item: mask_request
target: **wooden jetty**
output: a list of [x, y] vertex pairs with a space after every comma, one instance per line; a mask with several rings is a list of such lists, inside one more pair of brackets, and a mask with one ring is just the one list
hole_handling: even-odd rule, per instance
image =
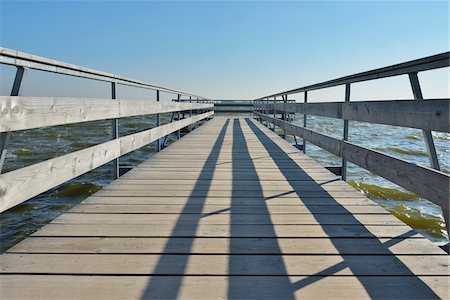
[[[185, 103], [155, 104], [122, 100], [114, 101], [83, 99], [82, 105], [91, 109], [82, 112], [72, 99], [58, 99], [19, 97], [18, 93], [10, 97], [0, 97], [2, 111], [8, 110], [8, 118], [0, 119], [1, 132], [101, 119], [114, 119], [126, 116], [172, 112], [172, 122], [123, 137], [116, 136], [108, 142], [0, 175], [1, 209], [5, 210], [109, 161], [117, 161], [115, 172], [119, 173], [119, 156], [152, 142], [158, 142], [159, 152], [8, 250], [0, 258], [0, 291], [3, 299], [329, 299], [449, 299], [450, 282], [449, 257], [447, 253], [359, 192], [303, 152], [261, 123], [268, 121], [291, 134], [324, 147], [352, 162], [358, 163], [359, 155], [348, 155], [351, 144], [343, 140], [336, 151], [334, 142], [303, 127], [293, 126], [277, 116], [277, 111], [290, 112], [301, 109], [313, 114], [332, 114], [332, 107], [345, 111], [345, 106], [328, 105], [326, 110], [286, 102], [282, 104], [256, 102], [254, 117], [214, 117], [209, 103]], [[28, 56], [3, 49], [6, 59], [14, 56], [19, 75], [22, 61], [27, 61], [27, 67], [42, 68], [42, 64], [53, 64], [74, 71], [75, 66]], [[418, 166], [399, 173], [400, 184], [414, 174], [422, 178], [428, 173], [439, 184], [449, 176], [439, 171]], [[445, 208], [445, 188], [426, 182], [413, 189], [425, 193], [436, 192], [430, 198]], [[142, 85], [146, 84], [87, 69], [79, 69], [77, 74], [86, 73], [112, 83], [113, 92], [118, 79], [122, 84]], [[166, 148], [161, 140], [168, 135], [203, 120], [209, 120]], [[372, 158], [380, 165], [391, 164], [395, 158], [387, 156], [382, 161], [372, 152], [366, 155], [358, 149], [365, 157], [368, 169], [375, 168], [366, 160]], [[441, 113], [438, 125], [420, 123], [423, 130], [433, 130], [448, 118], [448, 111]], [[367, 122], [382, 122], [365, 110]], [[430, 117], [435, 111], [429, 109], [421, 115]], [[162, 87], [151, 87], [157, 90], [157, 98]], [[394, 166], [403, 166], [399, 159]], [[180, 119], [181, 110], [187, 118]]]

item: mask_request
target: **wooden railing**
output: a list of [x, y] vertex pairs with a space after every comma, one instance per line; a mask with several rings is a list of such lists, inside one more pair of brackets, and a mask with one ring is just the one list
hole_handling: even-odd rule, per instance
[[[184, 96], [207, 99], [196, 95], [162, 87], [124, 77], [35, 56], [7, 49], [0, 48], [0, 63], [17, 67], [16, 77], [12, 89], [11, 96], [0, 96], [0, 148], [1, 154], [0, 171], [6, 154], [9, 137], [12, 132], [20, 130], [108, 119], [112, 120], [113, 130], [112, 140], [58, 157], [44, 161], [0, 175], [0, 213], [35, 196], [94, 169], [111, 161], [115, 161], [114, 172], [115, 177], [119, 176], [119, 157], [153, 142], [158, 142], [157, 151], [161, 149], [160, 140], [170, 134], [210, 117], [214, 114], [212, 110], [214, 104], [202, 103], [159, 102], [160, 91], [175, 94], [179, 97]], [[42, 97], [21, 97], [20, 93], [23, 85], [23, 79], [28, 69], [32, 69], [108, 82], [111, 83], [111, 99], [50, 98]], [[157, 127], [132, 134], [120, 137], [118, 133], [118, 118], [147, 115], [157, 114]], [[156, 90], [156, 102], [116, 99], [116, 89], [118, 84]], [[173, 117], [171, 123], [160, 125], [159, 113], [170, 113], [174, 116], [178, 116], [177, 121]], [[189, 112], [188, 117], [181, 119], [180, 112]], [[198, 115], [193, 115], [191, 111], [197, 111]]]
[[[259, 121], [270, 123], [283, 129], [286, 133], [303, 139], [303, 151], [306, 152], [306, 141], [342, 158], [341, 176], [346, 180], [347, 160], [384, 178], [440, 206], [442, 209], [448, 232], [449, 228], [450, 176], [440, 171], [440, 167], [431, 131], [450, 132], [450, 99], [423, 99], [417, 72], [450, 66], [449, 56], [450, 52], [440, 54], [404, 63], [353, 75], [279, 93], [256, 99], [254, 114]], [[349, 120], [422, 129], [430, 161], [431, 168], [420, 166], [384, 153], [356, 145], [348, 141]], [[415, 100], [401, 100], [367, 101], [350, 102], [350, 87], [351, 83], [388, 77], [408, 74]], [[311, 115], [343, 119], [343, 139], [338, 139], [307, 129], [307, 115]], [[334, 102], [308, 103], [308, 91], [337, 86], [345, 85], [345, 102]], [[277, 119], [277, 111], [293, 111], [304, 115], [303, 126], [297, 126], [286, 121], [283, 114]], [[304, 92], [304, 103], [287, 103], [288, 95], [300, 93]]]

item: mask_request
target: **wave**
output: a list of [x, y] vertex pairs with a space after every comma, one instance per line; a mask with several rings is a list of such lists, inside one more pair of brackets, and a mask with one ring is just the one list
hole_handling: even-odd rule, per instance
[[[421, 210], [404, 204], [396, 205], [397, 201], [412, 201], [421, 199], [418, 195], [412, 193], [390, 188], [364, 183], [353, 181], [348, 181], [349, 184], [365, 194], [369, 198], [373, 200], [383, 200], [380, 205], [399, 219], [410, 226], [429, 237], [434, 238], [437, 240], [448, 239], [448, 236], [445, 225], [445, 221], [441, 215], [435, 215], [424, 212]], [[396, 199], [396, 202], [391, 201]]]
[[399, 219], [410, 226], [419, 231], [425, 231], [428, 235], [438, 239], [448, 238], [444, 219], [440, 216], [432, 215], [424, 213], [418, 209], [409, 207], [405, 205], [390, 206], [392, 207], [382, 205], [383, 207], [394, 215]]
[[371, 184], [353, 181], [348, 181], [348, 185], [349, 184], [366, 195], [368, 197], [372, 199], [389, 200], [417, 200], [421, 198], [414, 193], [402, 191], [397, 189], [384, 187]]
[[18, 149], [13, 152], [16, 155], [21, 155], [26, 154], [30, 155], [35, 154], [35, 151], [29, 149], [21, 148], [22, 149]]
[[402, 154], [414, 156], [427, 156], [427, 153], [423, 152], [424, 151], [407, 150], [399, 148], [393, 147], [381, 148], [383, 147], [376, 147], [372, 149], [380, 151], [386, 150], [397, 153]]
[[101, 186], [90, 183], [70, 183], [63, 186], [58, 189], [57, 194], [59, 196], [73, 197], [78, 196], [89, 196], [100, 190], [102, 188]]
[[404, 137], [404, 138], [412, 140], [420, 140], [421, 138], [420, 136], [414, 135], [408, 135]]

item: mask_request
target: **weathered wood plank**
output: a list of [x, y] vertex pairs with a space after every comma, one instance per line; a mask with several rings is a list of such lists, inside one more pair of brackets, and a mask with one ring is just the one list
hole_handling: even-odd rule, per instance
[[[226, 275], [230, 276], [245, 275], [311, 276], [319, 273], [323, 275], [344, 276], [354, 275], [361, 276], [413, 275], [417, 276], [432, 275], [449, 275], [449, 259], [447, 255], [395, 255], [345, 255], [286, 255], [282, 257], [286, 266], [286, 270], [276, 263], [280, 261], [279, 255], [236, 255], [231, 257], [227, 255], [191, 255], [188, 260], [181, 255], [164, 254], [160, 255], [135, 255], [113, 254], [106, 255], [86, 254], [12, 254], [6, 253], [0, 257], [1, 273], [6, 274], [16, 273], [33, 274], [51, 273], [56, 274], [90, 274], [94, 275], [105, 274], [148, 275], [179, 275], [179, 262], [186, 260], [185, 275]], [[343, 263], [348, 266], [338, 271], [332, 270], [331, 267]], [[229, 268], [230, 259], [233, 267]]]
[[[240, 206], [253, 205], [262, 199], [249, 197], [244, 198], [236, 197], [208, 197], [205, 201], [204, 197], [189, 197], [191, 196], [177, 197], [137, 196], [133, 197], [125, 196], [121, 197], [107, 196], [97, 196], [97, 194], [88, 198], [83, 201], [84, 204], [102, 204], [125, 205], [131, 205], [135, 204], [142, 205], [156, 205], [160, 204], [167, 205], [185, 205], [189, 202], [190, 205], [197, 205], [205, 203], [215, 205], [229, 205]], [[373, 206], [377, 204], [365, 197], [357, 198], [325, 197], [321, 198], [309, 197], [294, 197], [293, 194], [280, 194], [269, 199], [269, 201], [265, 201], [267, 206], [278, 205], [286, 205], [286, 206], [311, 204], [327, 206], [328, 205], [340, 205], [345, 206], [349, 205], [354, 206]]]
[[[0, 280], [0, 288], [5, 299], [40, 299], [47, 300], [74, 299], [159, 299], [167, 297], [169, 292], [179, 282], [184, 282], [176, 292], [180, 299], [196, 299], [203, 300], [232, 298], [251, 299], [280, 299], [288, 297], [292, 299], [305, 299], [309, 300], [326, 299], [332, 295], [333, 299], [347, 300], [351, 290], [351, 296], [356, 299], [385, 299], [392, 298], [405, 300], [416, 299], [430, 299], [434, 298], [449, 299], [448, 291], [449, 287], [448, 277], [442, 276], [420, 276], [416, 278], [433, 290], [434, 294], [425, 289], [418, 288], [417, 280], [413, 280], [407, 276], [372, 276], [368, 277], [340, 276], [234, 276], [233, 291], [229, 291], [229, 276], [91, 276], [49, 275], [45, 276], [27, 275], [1, 275]], [[286, 281], [293, 284], [287, 286]]]
[[208, 112], [199, 115], [126, 136], [78, 151], [13, 171], [0, 175], [0, 211], [4, 211], [58, 185], [96, 168], [114, 159], [139, 148], [177, 130], [195, 122], [211, 116], [214, 112]]
[[[375, 236], [378, 238], [394, 238], [403, 235], [415, 234], [411, 227], [404, 225], [388, 225], [384, 226], [374, 225], [328, 225], [324, 224], [320, 225], [303, 225], [299, 226], [285, 225], [249, 225], [241, 224], [235, 227], [231, 235], [229, 224], [223, 225], [214, 225], [198, 224], [200, 225], [187, 224], [183, 226], [175, 232], [173, 224], [103, 224], [48, 224], [40, 230], [32, 234], [32, 236], [41, 237], [150, 237], [223, 237], [278, 238], [299, 237], [326, 238], [330, 237], [335, 238], [349, 237], [354, 238], [372, 238]], [[68, 218], [66, 213], [60, 217]], [[195, 235], [191, 232], [195, 228]]]
[[49, 72], [90, 79], [109, 82], [113, 82], [119, 84], [138, 87], [146, 89], [156, 90], [186, 96], [191, 96], [195, 98], [204, 99], [204, 97], [197, 95], [164, 87], [114, 74], [109, 73], [88, 68], [55, 60], [26, 53], [6, 48], [0, 47], [0, 63], [3, 64]]
[[[123, 178], [132, 179], [144, 179], [148, 180], [153, 179], [177, 179], [181, 180], [188, 179], [194, 179], [198, 178], [201, 173], [200, 171], [196, 172], [195, 171], [187, 172], [172, 172], [168, 171], [164, 172], [152, 173], [147, 171], [143, 171], [136, 169], [131, 173], [129, 172], [123, 175]], [[295, 176], [296, 180], [308, 180], [306, 181], [315, 180], [332, 180], [337, 179], [336, 175], [335, 175], [328, 171], [324, 170], [318, 170], [317, 172], [301, 173], [297, 171], [292, 172], [292, 175]], [[259, 180], [264, 181], [284, 181], [286, 180], [284, 176], [273, 176], [270, 172], [258, 173]], [[216, 171], [213, 178], [221, 180], [232, 180], [233, 172], [222, 172]], [[244, 180], [251, 180], [255, 178], [252, 173], [244, 173], [239, 176]]]
[[222, 214], [226, 215], [231, 214], [306, 214], [375, 214], [391, 214], [380, 206], [375, 205], [363, 206], [365, 205], [346, 206], [345, 208], [337, 204], [324, 206], [311, 204], [305, 205], [277, 205], [269, 205], [261, 201], [244, 206], [226, 205], [209, 204], [207, 201], [206, 204], [173, 205], [143, 204], [114, 205], [108, 204], [88, 204], [82, 203], [69, 210], [70, 213], [119, 213], [150, 214], [176, 214], [180, 213], [187, 214]]
[[[176, 254], [184, 254], [186, 248], [192, 243], [190, 254], [271, 254], [316, 254], [319, 248], [322, 255], [331, 254], [335, 255], [372, 254], [384, 255], [399, 254], [448, 255], [445, 251], [435, 246], [428, 240], [424, 238], [403, 238], [385, 239], [363, 238], [356, 239], [352, 238], [342, 238], [333, 240], [326, 238], [285, 238], [276, 240], [265, 238], [241, 238], [235, 239], [231, 242], [231, 238], [197, 238], [193, 240], [186, 238], [92, 238], [32, 237], [21, 242], [8, 250], [7, 253], [75, 253], [98, 254], [122, 253], [161, 254], [165, 253], [165, 247], [169, 240], [174, 244], [169, 253]], [[333, 243], [339, 243], [339, 250], [335, 247]]]
[[260, 98], [256, 100], [268, 99], [277, 96], [285, 96], [302, 92], [332, 87], [345, 84], [365, 81], [412, 73], [441, 68], [448, 67], [450, 64], [449, 58], [450, 52], [445, 52], [439, 54], [426, 57], [402, 63], [376, 69], [355, 74], [303, 87], [266, 96], [264, 98]]
[[42, 127], [76, 123], [99, 120], [163, 113], [196, 109], [202, 109], [213, 108], [212, 104], [183, 103], [173, 102], [155, 102], [136, 100], [89, 99], [79, 98], [59, 98], [37, 97], [20, 97], [0, 96], [0, 111], [2, 111], [2, 118], [0, 118], [0, 132], [22, 130]]
[[[145, 196], [162, 197], [203, 197], [207, 196], [209, 198], [217, 197], [221, 198], [225, 197], [254, 198], [253, 194], [246, 191], [215, 190], [205, 191], [200, 190], [188, 191], [166, 190], [168, 191], [155, 190], [151, 191], [129, 190], [116, 190], [104, 189], [106, 190], [101, 190], [94, 195], [99, 196], [130, 197], [141, 197]], [[338, 198], [354, 198], [361, 199], [362, 194], [355, 191], [298, 191], [288, 190], [284, 192], [272, 191], [266, 191], [262, 194], [264, 198], [260, 198], [259, 201], [270, 200], [284, 193], [289, 194], [293, 194], [301, 198], [325, 198], [329, 197]]]
[[[146, 180], [146, 181], [134, 184], [128, 184], [124, 182], [109, 185], [103, 188], [103, 190], [135, 190], [152, 192], [153, 191], [196, 191], [228, 191], [233, 188], [236, 191], [252, 191], [258, 189], [264, 192], [269, 191], [273, 191], [288, 192], [297, 191], [300, 193], [304, 191], [315, 191], [319, 192], [328, 191], [344, 191], [355, 192], [354, 188], [348, 185], [347, 186], [335, 185], [323, 186], [318, 184], [313, 181], [299, 181], [300, 184], [295, 184], [294, 186], [282, 185], [277, 185], [270, 181], [262, 181], [262, 184], [256, 181], [249, 182], [246, 184], [236, 184], [229, 181], [225, 181], [221, 184], [198, 183], [194, 185], [187, 184], [183, 182], [175, 183], [171, 185], [161, 184], [156, 183], [152, 184], [151, 180]], [[281, 183], [283, 181], [277, 181]], [[266, 182], [269, 184], [263, 184]]]
[[126, 206], [111, 206], [111, 209], [115, 209], [118, 213], [113, 213], [106, 211], [103, 213], [67, 213], [55, 219], [52, 224], [128, 224], [157, 225], [161, 224], [174, 225], [187, 225], [191, 224], [208, 225], [294, 225], [358, 225], [362, 224], [367, 225], [403, 225], [403, 222], [389, 214], [335, 214], [331, 213], [327, 214], [284, 214], [286, 213], [268, 214], [222, 214], [218, 212], [207, 213], [203, 214], [199, 213], [185, 213], [181, 216], [180, 214], [160, 213], [129, 213], [120, 212], [120, 210], [127, 210]]
[[272, 110], [300, 113], [302, 114], [329, 117], [357, 121], [420, 129], [443, 132], [450, 132], [450, 99], [431, 99], [423, 101], [407, 100], [362, 101], [346, 102], [299, 103], [259, 104], [255, 106]]

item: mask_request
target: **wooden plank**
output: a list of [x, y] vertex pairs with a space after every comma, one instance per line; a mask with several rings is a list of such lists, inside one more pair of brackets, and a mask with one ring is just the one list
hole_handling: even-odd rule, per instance
[[[386, 239], [364, 238], [357, 239], [351, 238], [344, 238], [333, 240], [326, 238], [286, 238], [277, 240], [265, 238], [239, 238], [231, 240], [230, 238], [197, 238], [193, 239], [185, 238], [100, 238], [93, 237], [89, 238], [33, 237], [23, 241], [9, 249], [7, 253], [35, 253], [46, 253], [63, 254], [67, 253], [92, 254], [160, 254], [167, 253], [166, 246], [168, 242], [173, 243], [169, 253], [174, 254], [185, 254], [185, 249], [189, 248], [191, 242], [190, 254], [264, 254], [269, 255], [290, 254], [316, 254], [319, 248], [322, 255], [341, 255], [370, 254], [375, 255], [423, 254], [448, 255], [445, 251], [435, 246], [428, 240], [424, 238], [402, 238]], [[333, 243], [339, 243], [338, 250]]]
[[165, 92], [186, 96], [190, 96], [196, 98], [205, 99], [204, 97], [165, 87], [159, 86], [146, 82], [129, 78], [122, 76], [75, 65], [22, 52], [6, 48], [0, 47], [0, 64], [10, 65], [61, 74], [90, 79], [109, 82], [113, 82], [119, 84], [138, 87], [147, 89], [158, 90]]
[[213, 104], [166, 102], [154, 102], [135, 100], [121, 100], [73, 98], [25, 97], [20, 97], [0, 96], [0, 108], [2, 112], [2, 117], [0, 120], [0, 132], [4, 132], [29, 129], [42, 127], [76, 123], [99, 120], [163, 113], [196, 109], [205, 109], [213, 107]]
[[[281, 259], [280, 255], [236, 255], [232, 256], [224, 255], [173, 255], [169, 254], [157, 255], [147, 255], [137, 254], [133, 255], [119, 254], [100, 255], [92, 254], [12, 254], [6, 253], [0, 257], [1, 273], [6, 274], [22, 273], [27, 274], [89, 274], [93, 275], [108, 274], [139, 275], [179, 275], [180, 269], [179, 263], [185, 260], [184, 275], [225, 275], [232, 276], [241, 275], [250, 276], [254, 275], [263, 276], [271, 275], [286, 276], [310, 276], [320, 273], [321, 275], [344, 276], [354, 275], [359, 276], [399, 276], [412, 275], [416, 276], [435, 275], [449, 276], [449, 260], [448, 255], [345, 255], [285, 255], [281, 257], [286, 269], [279, 265]], [[342, 263], [347, 267], [337, 271], [331, 268]]]
[[[169, 188], [174, 187], [177, 183], [183, 188], [189, 188], [195, 185], [200, 187], [208, 185], [213, 189], [220, 189], [221, 186], [225, 186], [227, 190], [232, 186], [239, 188], [249, 187], [255, 190], [256, 186], [264, 188], [283, 189], [290, 188], [290, 190], [297, 188], [306, 188], [319, 185], [328, 188], [334, 188], [342, 190], [349, 190], [354, 191], [355, 189], [342, 180], [328, 181], [330, 180], [324, 180], [312, 182], [306, 181], [290, 181], [290, 183], [281, 181], [263, 181], [251, 180], [235, 182], [231, 180], [201, 179], [188, 179], [181, 181], [174, 179], [157, 179], [153, 180], [137, 179], [127, 179], [119, 178], [119, 179], [103, 187], [103, 189], [133, 189], [141, 187], [144, 188], [150, 186], [158, 186], [158, 188], [163, 188], [163, 186], [169, 186]], [[159, 168], [148, 169], [149, 172], [154, 171]]]
[[419, 195], [449, 211], [449, 190], [450, 176], [442, 172], [429, 168], [417, 165], [413, 163], [373, 150], [355, 145], [346, 141], [341, 141], [319, 133], [267, 116], [257, 113], [257, 115], [266, 120], [273, 122], [278, 126], [286, 130], [287, 133], [302, 137], [314, 144], [338, 156], [342, 157], [355, 164], [399, 185], [410, 191]]
[[[164, 204], [169, 205], [186, 205], [188, 201], [192, 205], [207, 203], [214, 204], [231, 205], [232, 202], [234, 206], [241, 206], [251, 205], [261, 200], [257, 198], [248, 197], [244, 198], [236, 197], [208, 197], [205, 202], [204, 197], [193, 197], [189, 196], [179, 197], [175, 197], [139, 196], [133, 197], [125, 196], [121, 197], [107, 196], [97, 196], [97, 194], [88, 198], [83, 201], [84, 204], [104, 204], [127, 205], [139, 204], [143, 205], [147, 204], [152, 205]], [[267, 206], [278, 205], [286, 205], [286, 206], [311, 204], [327, 206], [328, 205], [341, 205], [345, 206], [350, 205], [355, 206], [359, 205], [366, 206], [370, 205], [373, 206], [377, 204], [365, 197], [357, 198], [350, 198], [316, 197], [307, 198], [309, 197], [295, 197], [291, 194], [281, 194], [266, 200]]]
[[[253, 194], [246, 191], [214, 191], [216, 190], [208, 191], [197, 190], [193, 191], [178, 191], [170, 190], [164, 191], [158, 190], [154, 190], [150, 192], [137, 190], [106, 190], [101, 190], [94, 195], [99, 196], [130, 197], [141, 197], [145, 196], [162, 197], [206, 197], [210, 198], [217, 197], [221, 198], [225, 197], [254, 198]], [[295, 193], [292, 190], [280, 193], [276, 191], [268, 191], [264, 192], [262, 200], [260, 197], [259, 201], [266, 200], [270, 200], [278, 196], [283, 193], [292, 193], [301, 198], [325, 198], [329, 197], [338, 198], [354, 198], [361, 199], [362, 194], [355, 191], [296, 191]]]
[[127, 210], [126, 206], [111, 206], [111, 209], [115, 209], [119, 213], [113, 213], [105, 211], [104, 213], [67, 213], [55, 219], [52, 223], [57, 224], [128, 224], [157, 225], [161, 224], [174, 225], [189, 225], [191, 224], [198, 225], [273, 225], [358, 225], [362, 224], [367, 225], [403, 225], [403, 222], [389, 214], [335, 214], [331, 213], [327, 214], [287, 214], [283, 213], [271, 214], [238, 214], [204, 213], [206, 214], [196, 213], [175, 214], [165, 213], [121, 213], [120, 210]]
[[428, 99], [423, 101], [409, 100], [358, 101], [348, 102], [297, 103], [258, 104], [257, 107], [273, 110], [320, 116], [380, 124], [443, 132], [450, 132], [450, 99]]
[[[250, 191], [259, 190], [264, 192], [267, 191], [273, 191], [288, 192], [297, 191], [300, 193], [303, 191], [316, 191], [320, 192], [327, 191], [343, 191], [356, 192], [354, 188], [348, 185], [347, 186], [335, 185], [324, 186], [317, 184], [313, 181], [299, 181], [299, 184], [294, 184], [293, 186], [283, 185], [277, 185], [265, 180], [260, 185], [258, 181], [251, 181], [247, 184], [237, 184], [229, 181], [225, 181], [221, 184], [198, 183], [194, 185], [191, 185], [182, 181], [178, 185], [175, 183], [171, 185], [154, 183], [153, 185], [151, 180], [146, 180], [142, 182], [134, 184], [128, 184], [125, 182], [118, 182], [104, 187], [103, 190], [132, 190], [147, 191], [151, 192], [156, 190], [161, 191], [192, 191], [196, 190], [198, 191], [202, 190], [207, 191], [228, 191], [233, 188], [236, 191]], [[277, 182], [283, 183], [283, 181], [274, 181]]]
[[139, 148], [177, 130], [195, 122], [211, 116], [213, 111], [202, 114], [133, 134], [55, 158], [0, 175], [0, 212], [4, 211], [58, 185], [96, 168], [114, 159]]
[[[203, 300], [233, 298], [238, 299], [305, 299], [309, 300], [326, 299], [332, 295], [333, 299], [344, 300], [348, 299], [350, 290], [352, 298], [359, 299], [387, 299], [391, 298], [407, 300], [414, 299], [430, 299], [434, 298], [449, 299], [448, 291], [449, 287], [448, 277], [442, 276], [418, 276], [417, 280], [408, 276], [370, 276], [366, 277], [346, 276], [236, 276], [231, 279], [233, 283], [233, 288], [230, 292], [230, 278], [225, 276], [91, 276], [49, 275], [45, 276], [27, 275], [2, 275], [0, 279], [0, 285], [4, 299], [41, 299], [46, 300], [75, 299], [158, 299], [170, 297], [177, 297], [181, 299], [196, 299]], [[178, 285], [178, 281], [184, 284]], [[418, 282], [424, 282], [421, 286]]]
[[410, 100], [378, 101], [352, 102], [343, 103], [342, 114], [343, 119], [382, 124], [405, 127], [444, 132], [450, 132], [450, 121], [449, 117], [450, 111], [450, 99], [435, 99], [422, 101]]
[[321, 116], [335, 118], [342, 118], [342, 102], [325, 102], [321, 103], [282, 103], [272, 104], [274, 103], [266, 104], [255, 104], [255, 107], [260, 108], [267, 109], [271, 111], [274, 110], [292, 113], [297, 113], [309, 115]]
[[[187, 172], [164, 172], [152, 173], [136, 169], [131, 173], [129, 172], [123, 175], [123, 178], [132, 179], [143, 179], [147, 180], [156, 179], [176, 179], [180, 180], [189, 179], [196, 179], [201, 173], [200, 171], [196, 172], [195, 171]], [[333, 180], [337, 178], [336, 175], [332, 174], [331, 172], [318, 170], [317, 172], [301, 173], [295, 171], [291, 173], [298, 180], [314, 181], [317, 180]], [[273, 177], [271, 173], [265, 172], [267, 173], [259, 173], [259, 180], [264, 181], [286, 181], [285, 177], [279, 176]], [[232, 180], [232, 172], [218, 172], [214, 172], [214, 178], [220, 180]], [[252, 173], [244, 173], [239, 176], [244, 180], [251, 180], [255, 178]]]
[[209, 214], [218, 213], [227, 215], [231, 214], [309, 214], [376, 214], [381, 215], [390, 213], [380, 206], [372, 205], [367, 206], [359, 205], [342, 207], [336, 203], [336, 205], [307, 205], [268, 205], [265, 203], [257, 202], [245, 206], [225, 205], [209, 204], [207, 200], [205, 205], [200, 204], [194, 205], [190, 203], [186, 205], [160, 205], [156, 204], [148, 205], [131, 204], [125, 205], [97, 204], [86, 204], [82, 203], [69, 210], [70, 213], [123, 213], [146, 214], [175, 214], [179, 213], [188, 214]]
[[[241, 224], [233, 229], [233, 234], [231, 235], [229, 224], [224, 225], [188, 224], [184, 225], [174, 233], [174, 229], [173, 224], [100, 224], [48, 224], [40, 230], [32, 234], [32, 236], [38, 237], [148, 237], [209, 237], [235, 237], [240, 238], [244, 237], [257, 238], [283, 238], [296, 237], [325, 238], [329, 237], [336, 238], [348, 237], [355, 238], [371, 238], [375, 236], [378, 238], [394, 238], [403, 235], [408, 235], [415, 232], [409, 226], [403, 225], [388, 225], [384, 226], [374, 225], [328, 225], [324, 224], [320, 225], [304, 225], [300, 226], [294, 225], [249, 225]], [[68, 218], [65, 214], [60, 217]], [[193, 230], [196, 230], [193, 236]]]
[[449, 58], [450, 52], [446, 52], [426, 57], [406, 62], [385, 67], [355, 74], [324, 82], [303, 87], [266, 96], [257, 99], [254, 101], [280, 96], [285, 96], [302, 92], [332, 87], [345, 84], [365, 81], [389, 77], [407, 74], [413, 72], [417, 73], [423, 71], [447, 67], [450, 65]]

